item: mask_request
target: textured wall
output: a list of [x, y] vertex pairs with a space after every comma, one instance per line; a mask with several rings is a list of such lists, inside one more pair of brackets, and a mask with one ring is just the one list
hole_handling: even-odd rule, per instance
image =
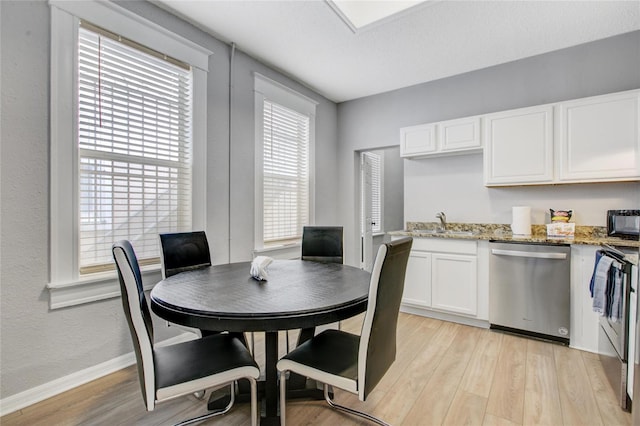
[[[2, 110], [0, 136], [2, 142], [0, 163], [1, 229], [0, 252], [0, 400], [133, 351], [119, 298], [52, 311], [48, 309], [49, 236], [49, 79], [50, 16], [48, 3], [44, 1], [2, 1], [0, 16]], [[322, 201], [317, 210], [318, 221], [336, 222], [337, 205], [327, 202], [337, 190], [336, 145], [336, 105], [238, 51], [236, 67], [236, 93], [231, 164], [229, 164], [228, 119], [229, 47], [208, 35], [147, 2], [118, 2], [123, 6], [213, 51], [208, 80], [208, 204], [207, 233], [213, 247], [213, 259], [216, 264], [229, 261], [230, 243], [232, 260], [250, 260], [253, 247], [253, 145], [253, 70], [292, 87], [319, 102], [317, 130], [316, 169], [328, 171], [317, 177], [317, 197]], [[229, 209], [229, 172], [231, 168], [233, 182], [231, 204]], [[157, 339], [170, 337], [172, 331], [160, 328]], [[233, 218], [229, 229], [229, 210]]]
[[[354, 199], [354, 165], [352, 159], [354, 151], [399, 144], [399, 128], [406, 126], [602, 94], [640, 88], [640, 31], [618, 36], [402, 89], [339, 104], [338, 111], [340, 174], [341, 185], [340, 200], [342, 216], [345, 223], [345, 247], [352, 247], [358, 236]], [[603, 225], [602, 211], [630, 204], [639, 206], [640, 187], [639, 183], [557, 186], [553, 187], [485, 189], [482, 183], [482, 155], [472, 155], [427, 160], [405, 160], [405, 219], [433, 221], [435, 213], [444, 209], [451, 221], [482, 221], [509, 224], [511, 205], [533, 202], [538, 210], [551, 207], [579, 209], [580, 224]], [[353, 262], [358, 256], [356, 250], [345, 254], [347, 263]], [[533, 218], [539, 223], [543, 222], [542, 213]]]

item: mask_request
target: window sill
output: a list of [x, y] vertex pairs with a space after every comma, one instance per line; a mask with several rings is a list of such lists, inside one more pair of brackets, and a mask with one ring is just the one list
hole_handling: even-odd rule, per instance
[[282, 245], [261, 248], [259, 249], [254, 249], [253, 256], [269, 256], [278, 259], [299, 259], [301, 254], [301, 242]]
[[[89, 278], [83, 278], [72, 282], [50, 283], [46, 286], [49, 291], [49, 305], [51, 310], [63, 308], [118, 297], [120, 297], [121, 291], [117, 272], [113, 271], [99, 274], [94, 274]], [[145, 290], [150, 290], [157, 282], [161, 280], [161, 274], [159, 265], [153, 265], [141, 269], [142, 277]]]

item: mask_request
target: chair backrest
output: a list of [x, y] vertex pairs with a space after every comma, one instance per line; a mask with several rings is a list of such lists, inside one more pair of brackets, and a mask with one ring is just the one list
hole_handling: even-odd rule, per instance
[[181, 272], [211, 266], [211, 260], [208, 242], [204, 231], [194, 231], [196, 232], [174, 233], [165, 233], [159, 235], [161, 252], [162, 271], [163, 279]]
[[367, 309], [362, 327], [358, 358], [358, 391], [359, 399], [363, 401], [378, 383], [395, 360], [396, 352], [396, 333], [399, 311], [404, 285], [407, 264], [412, 243], [412, 238], [404, 238], [380, 246], [373, 267], [370, 284]]
[[112, 252], [117, 267], [121, 291], [123, 307], [133, 342], [137, 363], [140, 384], [144, 400], [148, 411], [153, 410], [155, 403], [155, 369], [153, 357], [153, 327], [151, 314], [145, 296], [138, 261], [134, 251], [129, 241], [123, 240], [113, 244]]
[[331, 263], [343, 263], [343, 227], [339, 226], [303, 226], [302, 245], [302, 260], [307, 260]]

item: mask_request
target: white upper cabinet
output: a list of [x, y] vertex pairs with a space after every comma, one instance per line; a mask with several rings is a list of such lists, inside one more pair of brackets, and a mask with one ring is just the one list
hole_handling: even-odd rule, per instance
[[640, 90], [628, 91], [491, 114], [483, 117], [484, 138], [484, 177], [486, 186], [578, 183], [640, 180]]
[[640, 178], [640, 136], [638, 125], [640, 119], [639, 110], [640, 91], [631, 91], [616, 94], [593, 97], [560, 103], [557, 107], [558, 152], [559, 158], [558, 180], [567, 182], [629, 180]]
[[483, 148], [480, 131], [480, 117], [468, 117], [459, 119], [402, 128], [400, 129], [401, 145], [401, 157], [422, 157], [451, 155], [478, 152]]
[[401, 137], [400, 152], [402, 157], [408, 157], [422, 155], [436, 152], [437, 147], [436, 142], [436, 124], [423, 124], [425, 125], [420, 125], [402, 128], [400, 130], [400, 139]]
[[437, 123], [437, 133], [439, 148], [441, 152], [453, 152], [474, 150], [478, 150], [482, 148], [480, 129], [480, 117], [470, 117], [459, 119], [446, 121]]
[[554, 176], [553, 169], [553, 106], [545, 105], [490, 114], [483, 117], [484, 139], [484, 171], [485, 185], [515, 185], [551, 182]]

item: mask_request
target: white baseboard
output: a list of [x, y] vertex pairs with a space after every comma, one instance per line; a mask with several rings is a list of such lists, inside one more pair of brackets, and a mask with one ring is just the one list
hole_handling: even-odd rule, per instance
[[[136, 362], [134, 353], [130, 352], [116, 358], [71, 374], [5, 398], [0, 399], [0, 416], [11, 413], [54, 396], [132, 365]], [[156, 344], [156, 346], [162, 346], [174, 344], [194, 339], [196, 336], [191, 333], [183, 333], [179, 335], [163, 341]]]

